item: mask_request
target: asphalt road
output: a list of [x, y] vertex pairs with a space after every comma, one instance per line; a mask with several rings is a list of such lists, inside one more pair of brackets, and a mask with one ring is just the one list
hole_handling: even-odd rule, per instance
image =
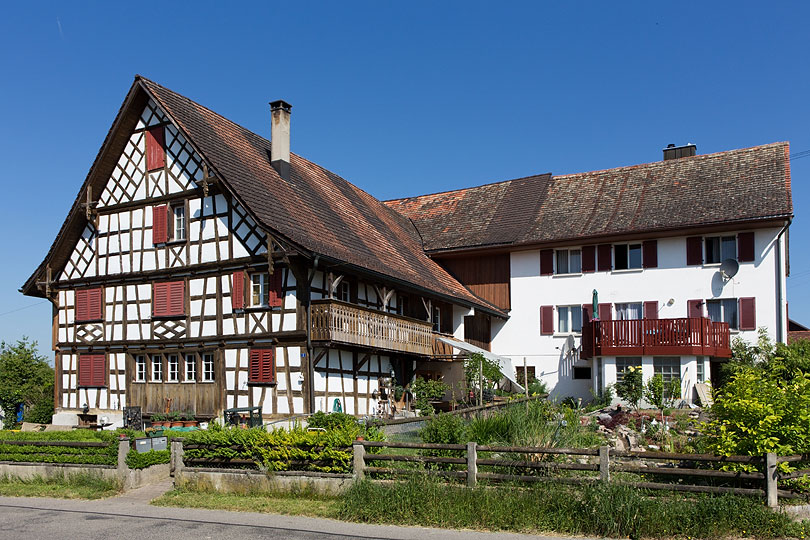
[[[562, 537], [533, 536], [505, 533], [490, 533], [411, 527], [386, 526], [349, 523], [326, 519], [256, 513], [162, 507], [150, 506], [147, 501], [161, 493], [158, 489], [149, 486], [118, 497], [97, 501], [65, 500], [61, 499], [0, 497], [0, 540], [51, 540], [67, 538], [95, 539], [150, 540], [154, 538], [170, 538], [174, 540], [241, 539], [251, 538], [280, 539], [336, 539], [457, 540], [525, 540], [529, 538], [558, 540]], [[579, 536], [578, 540], [588, 540]]]

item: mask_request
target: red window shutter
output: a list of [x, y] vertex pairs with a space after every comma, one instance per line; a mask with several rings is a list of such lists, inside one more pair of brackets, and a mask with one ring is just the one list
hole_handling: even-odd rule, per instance
[[612, 251], [612, 244], [602, 244], [597, 247], [598, 271], [610, 271], [612, 268], [612, 263], [611, 259]]
[[540, 255], [540, 275], [549, 275], [553, 274], [553, 264], [554, 250], [541, 250]]
[[88, 295], [88, 317], [92, 320], [103, 320], [103, 309], [104, 305], [103, 298], [103, 288], [95, 288], [87, 291]]
[[168, 238], [167, 233], [168, 207], [167, 204], [153, 207], [152, 220], [153, 220], [152, 235], [153, 244], [158, 244], [167, 242]]
[[84, 321], [89, 320], [89, 307], [88, 290], [77, 290], [75, 294], [75, 310], [76, 308], [75, 317], [76, 321]]
[[183, 315], [185, 314], [185, 281], [168, 282], [168, 292], [169, 296], [168, 303], [168, 315], [174, 316]]
[[688, 237], [686, 240], [686, 253], [687, 265], [699, 265], [703, 263], [702, 242], [702, 237]]
[[642, 259], [643, 257], [643, 268], [657, 268], [657, 240], [648, 240], [643, 242], [642, 246], [643, 252]]
[[271, 347], [267, 349], [251, 349], [249, 359], [249, 378], [250, 382], [261, 383], [270, 383], [274, 382], [274, 351]]
[[582, 249], [582, 260], [581, 264], [583, 273], [594, 272], [596, 268], [596, 246], [584, 246]]
[[268, 305], [271, 307], [280, 307], [283, 303], [282, 280], [282, 269], [276, 268], [274, 272], [269, 275], [269, 292]]
[[738, 234], [737, 243], [738, 241], [737, 257], [739, 262], [753, 262], [755, 259], [754, 232], [744, 232]]
[[106, 359], [104, 354], [100, 354], [98, 355], [93, 355], [92, 366], [92, 382], [93, 386], [107, 386]]
[[235, 271], [232, 276], [232, 286], [231, 301], [233, 309], [243, 309], [245, 304], [244, 285], [245, 275], [244, 271]]
[[150, 128], [146, 133], [147, 169], [150, 171], [164, 167], [165, 163], [165, 139], [164, 126]]
[[599, 303], [598, 306], [599, 319], [602, 321], [607, 321], [612, 319], [612, 310], [611, 308], [612, 304], [608, 303]]
[[583, 304], [582, 307], [583, 319], [583, 323], [586, 324], [591, 322], [593, 318], [592, 310], [592, 304]]
[[169, 290], [168, 283], [155, 283], [153, 286], [153, 297], [152, 302], [153, 312], [153, 316], [165, 316], [169, 315]]
[[700, 318], [704, 317], [703, 310], [704, 301], [699, 299], [694, 300], [688, 300], [687, 305], [688, 309], [687, 312], [689, 318]]
[[80, 355], [78, 362], [78, 386], [90, 386], [91, 382], [92, 362], [91, 355]]
[[546, 335], [550, 335], [554, 333], [554, 321], [553, 306], [541, 306], [540, 310], [541, 320], [541, 334]]
[[658, 319], [658, 301], [649, 301], [643, 303], [643, 317], [646, 319]]
[[78, 369], [78, 386], [107, 386], [106, 362], [106, 358], [104, 354], [84, 354], [79, 356]]
[[755, 299], [753, 296], [748, 298], [739, 298], [739, 310], [740, 316], [739, 320], [740, 326], [739, 325], [740, 330], [756, 330], [756, 322]]

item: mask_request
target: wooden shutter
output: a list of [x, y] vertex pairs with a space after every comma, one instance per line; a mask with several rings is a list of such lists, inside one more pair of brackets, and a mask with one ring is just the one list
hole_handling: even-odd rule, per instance
[[686, 253], [687, 265], [700, 265], [703, 263], [702, 244], [702, 237], [688, 237], [686, 240]]
[[165, 139], [164, 126], [150, 128], [146, 133], [147, 168], [149, 171], [165, 167]]
[[658, 319], [658, 301], [648, 301], [643, 303], [643, 318], [648, 319]]
[[582, 260], [581, 264], [583, 273], [595, 272], [596, 267], [596, 246], [590, 245], [592, 246], [584, 246], [582, 249]]
[[748, 298], [740, 298], [739, 301], [739, 330], [756, 330], [756, 322], [755, 299], [753, 296]]
[[171, 282], [167, 284], [169, 293], [168, 305], [169, 315], [172, 316], [185, 315], [185, 281], [177, 281], [175, 282]]
[[271, 307], [280, 307], [283, 303], [282, 280], [282, 271], [280, 268], [276, 268], [274, 272], [269, 275], [269, 286], [268, 305]]
[[540, 275], [549, 275], [553, 274], [553, 263], [554, 251], [549, 249], [547, 250], [541, 250], [540, 255]]
[[84, 321], [89, 320], [89, 305], [88, 290], [77, 290], [75, 294], [75, 317], [76, 321]]
[[688, 300], [687, 305], [687, 313], [689, 318], [699, 318], [704, 317], [703, 311], [703, 307], [704, 301], [699, 299], [694, 300]]
[[274, 365], [274, 351], [271, 347], [266, 349], [251, 349], [249, 359], [249, 381], [255, 383], [273, 383], [275, 374]]
[[232, 274], [232, 290], [231, 297], [232, 309], [243, 309], [245, 305], [245, 295], [244, 291], [245, 271], [237, 271]]
[[78, 369], [78, 386], [107, 386], [106, 359], [105, 354], [84, 354], [79, 356]]
[[152, 302], [153, 308], [153, 316], [157, 317], [166, 316], [179, 316], [185, 314], [185, 283], [182, 281], [173, 282], [155, 283], [153, 286], [153, 298]]
[[155, 283], [153, 285], [152, 312], [153, 316], [167, 316], [169, 311], [168, 306], [168, 283]]
[[582, 307], [583, 320], [583, 324], [587, 324], [591, 322], [593, 318], [592, 308], [592, 304], [591, 303], [587, 304], [583, 304]]
[[657, 240], [648, 240], [643, 242], [642, 246], [643, 252], [642, 259], [643, 257], [643, 268], [657, 268]]
[[741, 262], [753, 262], [755, 259], [754, 232], [744, 232], [738, 234], [737, 241], [737, 259]]
[[553, 306], [541, 306], [540, 310], [541, 320], [541, 334], [546, 335], [550, 335], [554, 333], [554, 310]]
[[152, 207], [152, 236], [153, 244], [158, 244], [167, 242], [168, 238], [167, 226], [168, 216], [168, 205], [161, 205]]
[[602, 321], [607, 321], [612, 319], [612, 314], [611, 303], [598, 303], [598, 309], [599, 319]]
[[610, 271], [612, 268], [612, 263], [611, 259], [612, 251], [612, 244], [602, 244], [597, 247], [597, 265], [598, 271]]

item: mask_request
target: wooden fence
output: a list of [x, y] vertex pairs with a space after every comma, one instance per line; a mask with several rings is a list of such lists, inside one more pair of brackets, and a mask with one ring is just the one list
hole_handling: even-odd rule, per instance
[[[810, 474], [810, 469], [799, 470], [789, 474], [778, 474], [778, 463], [804, 461], [809, 458], [801, 456], [776, 457], [772, 452], [761, 457], [741, 456], [718, 456], [706, 454], [683, 454], [660, 452], [639, 452], [615, 451], [606, 446], [595, 449], [581, 449], [487, 446], [472, 442], [465, 444], [434, 444], [358, 441], [353, 444], [353, 468], [357, 478], [414, 474], [425, 474], [466, 481], [467, 486], [474, 487], [479, 481], [548, 482], [571, 484], [585, 484], [611, 481], [611, 473], [630, 473], [671, 478], [678, 482], [612, 480], [617, 484], [647, 489], [764, 496], [769, 507], [778, 506], [778, 497], [793, 498], [799, 496], [791, 492], [777, 489], [779, 480], [795, 479]], [[763, 472], [741, 472], [720, 470], [710, 467], [730, 463], [764, 465]], [[439, 464], [448, 470], [429, 468], [413, 469], [376, 466], [377, 462], [405, 462], [427, 464]], [[367, 453], [366, 448], [395, 448], [417, 450], [419, 455], [405, 455], [386, 453]], [[479, 467], [505, 469], [510, 472], [480, 472]], [[711, 484], [742, 482], [754, 487], [745, 487]], [[548, 461], [551, 456], [563, 456], [576, 461]], [[505, 459], [504, 454], [525, 456], [525, 459]], [[456, 456], [441, 456], [436, 453], [448, 451]], [[578, 476], [563, 476], [575, 470]], [[704, 483], [696, 483], [694, 479], [701, 479]], [[515, 468], [523, 473], [515, 474]]]

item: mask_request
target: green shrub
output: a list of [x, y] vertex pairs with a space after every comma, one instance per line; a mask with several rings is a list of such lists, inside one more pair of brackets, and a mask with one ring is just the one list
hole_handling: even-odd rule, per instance
[[663, 409], [665, 400], [665, 385], [661, 374], [656, 374], [647, 381], [644, 390], [644, 397], [651, 405], [660, 410]]
[[638, 409], [638, 405], [643, 395], [643, 377], [641, 367], [629, 366], [625, 372], [622, 381], [615, 385], [616, 392], [618, 396], [630, 404], [634, 409]]
[[528, 387], [528, 391], [531, 396], [547, 395], [548, 393], [547, 383], [541, 379], [534, 379], [529, 383]]
[[[117, 443], [118, 437], [115, 432], [107, 431], [74, 430], [69, 432], [22, 432], [0, 431], [0, 461], [44, 463], [63, 463], [84, 464], [117, 465]], [[98, 447], [84, 447], [80, 448], [61, 446], [43, 446], [8, 444], [3, 444], [2, 441], [69, 441], [92, 442], [107, 442], [110, 446]]]
[[441, 399], [445, 394], [449, 387], [444, 382], [437, 380], [428, 380], [418, 377], [411, 383], [410, 387], [414, 397], [414, 408], [419, 409], [422, 416], [432, 415], [435, 411], [430, 401]]
[[141, 453], [134, 449], [131, 449], [128, 453], [126, 459], [127, 466], [131, 469], [143, 469], [156, 464], [166, 464], [170, 462], [170, 450], [151, 450], [147, 452]]
[[419, 431], [419, 435], [423, 442], [427, 443], [442, 444], [463, 444], [465, 442], [465, 425], [463, 420], [458, 415], [444, 414], [440, 414], [427, 421], [425, 426]]

